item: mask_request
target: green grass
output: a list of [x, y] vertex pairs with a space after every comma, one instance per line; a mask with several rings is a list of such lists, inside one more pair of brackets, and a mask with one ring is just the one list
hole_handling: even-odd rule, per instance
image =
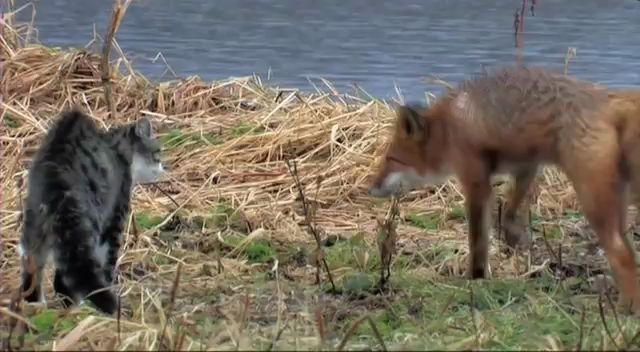
[[[581, 339], [581, 312], [572, 301], [573, 295], [563, 290], [559, 284], [545, 278], [528, 280], [508, 279], [498, 279], [469, 282], [461, 278], [441, 279], [428, 279], [408, 271], [392, 275], [395, 294], [386, 298], [388, 306], [374, 310], [368, 309], [344, 321], [344, 330], [365, 314], [370, 315], [389, 349], [468, 349], [477, 348], [499, 350], [512, 350], [548, 348], [547, 342], [552, 338], [561, 349], [573, 349]], [[583, 349], [597, 349], [601, 341], [603, 327], [596, 306], [590, 304], [582, 330]], [[356, 333], [360, 340], [372, 348], [378, 343], [369, 324], [361, 324]], [[638, 320], [628, 316], [620, 316], [621, 324], [630, 338], [640, 327]], [[618, 331], [613, 318], [609, 314], [608, 323], [612, 331]], [[474, 319], [471, 312], [472, 299], [475, 313]]]
[[555, 239], [557, 240], [562, 239], [563, 235], [562, 230], [560, 226], [546, 226], [545, 229], [545, 233], [547, 237], [548, 238]]
[[419, 228], [427, 230], [435, 230], [439, 229], [442, 225], [441, 218], [439, 214], [430, 214], [426, 215], [412, 214], [408, 214], [406, 218], [407, 222], [412, 225]]
[[247, 221], [242, 212], [235, 209], [228, 203], [224, 201], [222, 201], [212, 207], [209, 213], [201, 214], [194, 216], [191, 220], [196, 227], [211, 230], [223, 230], [228, 228], [241, 233], [248, 233], [249, 229]]
[[462, 206], [454, 206], [447, 214], [447, 220], [454, 221], [464, 221], [466, 218], [466, 209]]
[[164, 219], [164, 217], [143, 212], [135, 214], [136, 224], [143, 230], [147, 230], [152, 228], [160, 224]]
[[18, 128], [22, 125], [21, 124], [18, 120], [8, 113], [5, 113], [4, 117], [3, 118], [3, 123], [6, 127], [14, 129], [14, 128]]
[[243, 122], [232, 128], [232, 135], [235, 137], [239, 137], [250, 133], [253, 134], [259, 134], [264, 132], [265, 130], [262, 126], [254, 125]]
[[375, 270], [380, 264], [379, 256], [376, 253], [376, 247], [372, 247], [364, 241], [364, 234], [357, 234], [346, 240], [337, 241], [333, 246], [324, 249], [326, 253], [328, 263], [331, 268], [341, 268], [348, 267], [363, 271], [368, 271]]
[[244, 251], [249, 261], [253, 263], [265, 263], [276, 256], [276, 252], [269, 242], [265, 240], [257, 240], [259, 241], [254, 241], [248, 244]]
[[48, 308], [40, 311], [29, 317], [29, 321], [34, 325], [35, 331], [28, 332], [25, 336], [25, 341], [32, 345], [45, 345], [58, 336], [64, 335], [70, 332], [81, 321], [91, 314], [95, 314], [96, 310], [88, 304], [74, 312], [74, 314], [65, 315], [59, 310]]
[[206, 145], [214, 145], [222, 143], [220, 137], [214, 134], [192, 133], [187, 133], [177, 129], [173, 129], [160, 138], [165, 149], [171, 149], [179, 147], [190, 147]]

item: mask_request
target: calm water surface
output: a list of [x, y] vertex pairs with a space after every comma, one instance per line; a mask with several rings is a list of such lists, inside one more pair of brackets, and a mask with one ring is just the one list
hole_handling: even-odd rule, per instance
[[[348, 89], [355, 82], [374, 95], [383, 98], [395, 96], [395, 83], [406, 99], [423, 99], [425, 89], [440, 91], [439, 87], [427, 84], [421, 79], [429, 73], [450, 81], [457, 81], [486, 67], [515, 62], [513, 15], [521, 1], [433, 0], [188, 0], [134, 0], [127, 13], [117, 37], [120, 45], [134, 61], [134, 67], [153, 79], [172, 78], [162, 60], [152, 60], [161, 52], [178, 76], [195, 74], [209, 80], [248, 75], [254, 72], [266, 79], [269, 70], [272, 84], [303, 89], [312, 89], [307, 77], [321, 76], [331, 81], [341, 90]], [[640, 0], [538, 0], [534, 17], [526, 17], [525, 58], [527, 62], [562, 67], [567, 47], [577, 47], [577, 54], [569, 70], [580, 77], [619, 87], [640, 85]], [[84, 46], [93, 38], [93, 25], [103, 35], [112, 4], [112, 0], [34, 0], [40, 41], [53, 46]]]

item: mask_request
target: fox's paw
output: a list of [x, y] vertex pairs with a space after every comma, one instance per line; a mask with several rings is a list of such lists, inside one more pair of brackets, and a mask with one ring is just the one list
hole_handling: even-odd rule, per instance
[[640, 317], [640, 297], [636, 297], [635, 299], [631, 299], [620, 296], [617, 303], [615, 307], [616, 311], [624, 315], [631, 315], [636, 317]]

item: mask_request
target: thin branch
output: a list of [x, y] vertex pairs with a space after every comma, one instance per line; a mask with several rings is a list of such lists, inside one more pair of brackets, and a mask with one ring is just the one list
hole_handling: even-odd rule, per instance
[[603, 326], [607, 335], [614, 345], [617, 351], [620, 349], [617, 343], [613, 337], [605, 318], [603, 303], [603, 295], [602, 292], [599, 296], [598, 301], [599, 312]]
[[101, 70], [101, 79], [104, 86], [105, 98], [109, 113], [112, 119], [116, 119], [116, 112], [112, 97], [112, 86], [109, 59], [110, 53], [115, 36], [115, 35], [126, 12], [126, 10], [131, 0], [126, 0], [124, 3], [123, 0], [114, 0], [114, 4], [112, 14], [105, 38], [102, 51]]
[[384, 221], [377, 220], [378, 222], [378, 243], [380, 254], [381, 266], [379, 286], [379, 290], [382, 292], [391, 275], [390, 269], [393, 256], [396, 250], [396, 243], [397, 239], [396, 228], [396, 218], [399, 213], [398, 205], [399, 201], [397, 196], [392, 196], [391, 204]]
[[352, 325], [347, 331], [344, 336], [337, 348], [338, 351], [342, 351], [351, 337], [355, 334], [356, 329], [365, 321], [368, 322], [376, 338], [381, 346], [383, 351], [387, 351], [387, 348], [385, 344], [381, 334], [380, 334], [379, 330], [369, 315], [365, 315], [356, 321]]
[[584, 326], [586, 315], [586, 309], [583, 307], [581, 314], [581, 318], [579, 336], [579, 340], [576, 349], [576, 351], [581, 351], [583, 343], [584, 335]]
[[179, 286], [181, 274], [182, 264], [180, 261], [176, 270], [176, 274], [173, 283], [170, 293], [170, 298], [168, 310], [163, 323], [163, 327], [161, 333], [159, 337], [158, 350], [162, 347], [167, 325], [170, 318], [173, 312], [176, 297]]
[[302, 206], [306, 225], [316, 241], [317, 249], [316, 247], [315, 260], [317, 269], [316, 276], [317, 282], [319, 285], [320, 261], [324, 267], [332, 287], [332, 292], [337, 292], [334, 281], [323, 251], [319, 231], [312, 218], [312, 212], [300, 181], [296, 163], [297, 162], [286, 159], [285, 162], [297, 188]]

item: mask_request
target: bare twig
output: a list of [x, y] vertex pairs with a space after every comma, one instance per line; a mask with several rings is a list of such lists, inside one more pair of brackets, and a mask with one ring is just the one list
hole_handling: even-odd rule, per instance
[[569, 47], [565, 56], [564, 63], [564, 73], [565, 75], [568, 74], [569, 65], [572, 59], [576, 57], [577, 53], [577, 49], [574, 47]]
[[603, 296], [602, 292], [599, 296], [598, 301], [599, 312], [603, 326], [607, 335], [614, 345], [617, 350], [619, 350], [620, 349], [617, 343], [613, 337], [611, 332], [606, 321], [603, 304]]
[[385, 344], [381, 334], [380, 334], [379, 330], [369, 315], [365, 315], [359, 319], [352, 324], [345, 334], [342, 340], [337, 348], [338, 351], [342, 351], [351, 337], [353, 336], [356, 330], [364, 321], [368, 322], [376, 338], [381, 346], [383, 351], [387, 351], [387, 348]]
[[368, 321], [375, 336], [381, 346], [383, 351], [387, 351], [387, 348], [382, 337], [382, 336], [377, 327], [373, 321], [370, 317], [367, 317], [367, 321]]
[[630, 341], [628, 345], [627, 344], [626, 349], [629, 349], [636, 344], [637, 340], [640, 339], [640, 329], [639, 329]]
[[112, 97], [111, 74], [110, 70], [109, 57], [112, 45], [117, 31], [126, 12], [126, 10], [131, 0], [114, 0], [114, 5], [111, 18], [107, 30], [107, 34], [103, 45], [101, 67], [101, 79], [104, 86], [105, 99], [111, 119], [115, 119], [117, 117], [115, 108]]
[[586, 315], [586, 309], [583, 308], [581, 314], [581, 318], [579, 336], [579, 340], [576, 349], [576, 351], [581, 351], [583, 343], [584, 333], [584, 326]]
[[629, 341], [626, 336], [623, 329], [621, 324], [614, 304], [606, 286], [606, 279], [605, 281], [605, 288], [604, 292], [614, 317], [614, 320], [619, 331], [622, 336], [625, 345], [628, 345]]
[[275, 345], [280, 339], [283, 333], [288, 327], [289, 322], [287, 321], [286, 320], [282, 327], [279, 328], [276, 334], [276, 335], [272, 341], [267, 348], [267, 351], [271, 351]]
[[[515, 11], [514, 16], [514, 32], [515, 46], [517, 50], [517, 63], [522, 64], [523, 60], [524, 40], [525, 20], [527, 4], [527, 0], [522, 0], [522, 4], [520, 9]], [[530, 8], [531, 15], [534, 16], [535, 5], [538, 3], [534, 0], [532, 0]]]
[[168, 322], [171, 317], [174, 307], [176, 297], [179, 286], [182, 266], [182, 262], [179, 262], [176, 270], [176, 274], [174, 279], [170, 293], [170, 299], [168, 309], [163, 323], [163, 327], [161, 333], [159, 337], [158, 350], [160, 349], [163, 344], [163, 342]]
[[116, 323], [117, 331], [117, 345], [119, 346], [121, 343], [121, 317], [122, 313], [121, 306], [121, 297], [122, 296], [118, 295], [117, 300], [117, 319]]
[[338, 351], [342, 351], [346, 345], [349, 340], [354, 334], [359, 325], [367, 319], [367, 316], [363, 316], [354, 322], [351, 326], [346, 332], [342, 340], [338, 346], [337, 349]]
[[319, 277], [320, 267], [320, 263], [322, 263], [325, 269], [332, 288], [332, 292], [337, 292], [334, 281], [323, 251], [319, 231], [312, 218], [312, 211], [309, 206], [308, 200], [305, 195], [302, 185], [299, 178], [296, 162], [286, 159], [286, 162], [289, 172], [293, 179], [296, 187], [298, 191], [303, 210], [305, 220], [304, 221], [310, 233], [314, 236], [317, 246], [314, 259], [317, 269], [316, 275], [317, 283], [320, 283]]
[[475, 300], [473, 288], [472, 284], [469, 285], [470, 301], [470, 311], [474, 332], [474, 337], [476, 346], [476, 350], [480, 348], [480, 344], [479, 331], [477, 322], [475, 314]]
[[181, 328], [181, 324], [177, 326], [176, 342], [173, 348], [174, 351], [178, 351], [183, 350], [183, 347], [186, 336], [186, 334]]
[[324, 347], [325, 342], [326, 338], [326, 325], [324, 319], [324, 318], [321, 307], [316, 307], [315, 314], [315, 318], [318, 332], [320, 340], [320, 348]]
[[380, 272], [379, 290], [383, 291], [386, 284], [391, 275], [390, 268], [393, 255], [396, 250], [396, 243], [397, 239], [396, 228], [397, 225], [395, 220], [399, 213], [398, 204], [398, 197], [392, 196], [391, 204], [384, 221], [377, 219], [378, 225], [378, 235], [377, 239], [380, 252], [381, 267]]
[[[246, 325], [246, 322], [249, 311], [250, 305], [250, 298], [248, 293], [245, 293], [245, 295], [243, 299], [243, 303], [242, 310], [240, 314], [240, 318], [239, 327], [238, 333], [241, 334], [244, 329]], [[235, 348], [236, 352], [240, 349], [240, 344], [241, 340], [239, 339], [238, 338]]]
[[546, 247], [548, 251], [551, 255], [556, 261], [560, 266], [561, 264], [561, 259], [555, 252], [548, 241], [546, 234], [546, 226], [542, 225], [542, 237]]

